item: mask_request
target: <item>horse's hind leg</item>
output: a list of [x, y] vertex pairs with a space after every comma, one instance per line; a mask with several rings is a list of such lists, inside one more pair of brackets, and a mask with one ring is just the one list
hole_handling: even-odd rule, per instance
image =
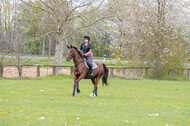
[[[97, 79], [93, 78], [91, 79], [93, 84], [95, 85], [96, 80]], [[95, 90], [95, 87], [90, 95], [91, 98], [94, 94]]]
[[98, 96], [97, 91], [98, 87], [96, 87], [95, 94], [95, 96]]
[[95, 80], [96, 82], [95, 78], [92, 78], [91, 80], [94, 85], [95, 85]]
[[[98, 83], [100, 79], [100, 77], [98, 75], [97, 78], [93, 78], [92, 81], [94, 85], [94, 88], [90, 96], [92, 97], [93, 95], [95, 96], [99, 95], [97, 93], [97, 89]], [[94, 93], [95, 93], [96, 94], [94, 94]]]
[[97, 76], [95, 84], [94, 88], [95, 86], [95, 96], [98, 96], [97, 92], [99, 80], [100, 80], [101, 76]]

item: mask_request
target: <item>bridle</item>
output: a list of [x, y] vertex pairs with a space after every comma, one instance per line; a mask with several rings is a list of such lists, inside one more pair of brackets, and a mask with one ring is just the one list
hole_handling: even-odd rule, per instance
[[74, 54], [73, 50], [72, 52], [72, 56], [71, 54], [72, 57], [67, 57], [65, 58], [71, 60]]
[[[75, 69], [77, 72], [80, 67], [82, 62], [83, 63], [85, 61], [83, 57], [82, 57], [81, 61], [77, 64], [75, 64]], [[73, 58], [74, 55], [75, 54], [73, 50], [72, 49], [72, 53], [71, 56], [73, 57], [65, 57], [70, 60], [73, 59], [71, 58], [76, 59], [78, 58]]]

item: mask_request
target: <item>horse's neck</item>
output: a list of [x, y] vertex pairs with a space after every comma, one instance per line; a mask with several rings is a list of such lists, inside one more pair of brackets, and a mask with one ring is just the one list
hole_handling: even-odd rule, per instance
[[80, 62], [84, 59], [79, 55], [77, 51], [76, 50], [74, 51], [75, 53], [73, 60], [75, 65], [78, 65], [79, 63]]

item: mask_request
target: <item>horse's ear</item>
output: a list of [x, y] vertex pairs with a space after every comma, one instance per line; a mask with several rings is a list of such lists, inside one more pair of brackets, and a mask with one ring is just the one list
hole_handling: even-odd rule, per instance
[[71, 48], [74, 48], [72, 47], [74, 46], [70, 45]]
[[73, 49], [74, 47], [77, 51], [78, 49], [76, 46], [72, 46]]
[[70, 48], [68, 44], [67, 47], [68, 48]]

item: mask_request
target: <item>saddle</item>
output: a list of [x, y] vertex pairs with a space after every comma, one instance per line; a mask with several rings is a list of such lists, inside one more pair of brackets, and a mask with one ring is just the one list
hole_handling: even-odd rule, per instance
[[[86, 61], [85, 62], [85, 66], [87, 67], [88, 71], [85, 76], [84, 79], [86, 79], [89, 73], [89, 68]], [[92, 69], [98, 68], [97, 67], [97, 66], [95, 62], [93, 62], [93, 68]]]
[[[94, 61], [93, 64], [93, 68], [91, 69], [96, 69], [97, 67], [96, 63]], [[89, 70], [88, 64], [87, 66], [87, 61], [85, 61], [85, 65]]]

